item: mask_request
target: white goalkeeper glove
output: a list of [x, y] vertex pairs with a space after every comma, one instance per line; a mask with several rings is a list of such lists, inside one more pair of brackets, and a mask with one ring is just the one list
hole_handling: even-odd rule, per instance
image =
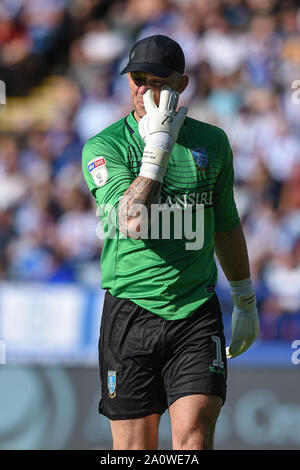
[[232, 317], [232, 337], [230, 346], [226, 348], [226, 352], [227, 358], [233, 358], [241, 354], [249, 348], [257, 336], [259, 329], [259, 320], [256, 302], [256, 298], [250, 277], [241, 281], [230, 281], [231, 290], [234, 306]]
[[179, 99], [179, 93], [171, 90], [168, 86], [163, 86], [161, 90], [160, 97], [159, 106], [157, 107], [154, 101], [154, 93], [152, 89], [147, 90], [143, 97], [146, 114], [139, 120], [139, 133], [146, 144], [143, 155], [140, 175], [152, 178], [162, 182], [174, 144], [176, 141], [181, 127], [188, 111], [188, 107], [182, 107], [176, 112]]

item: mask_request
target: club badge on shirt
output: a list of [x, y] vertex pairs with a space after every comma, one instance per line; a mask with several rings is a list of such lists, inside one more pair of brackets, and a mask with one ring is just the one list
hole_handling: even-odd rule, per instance
[[198, 170], [200, 171], [204, 171], [208, 169], [209, 168], [208, 161], [208, 156], [205, 149], [203, 148], [192, 148], [194, 149], [190, 149], [196, 164]]
[[88, 162], [88, 168], [91, 175], [92, 176], [95, 183], [98, 187], [102, 187], [106, 182], [108, 178], [108, 173], [106, 165], [106, 161], [104, 157], [103, 156], [99, 156]]

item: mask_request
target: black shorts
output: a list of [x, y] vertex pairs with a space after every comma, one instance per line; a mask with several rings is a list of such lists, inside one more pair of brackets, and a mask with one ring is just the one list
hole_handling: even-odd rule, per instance
[[225, 402], [226, 392], [227, 367], [222, 315], [218, 299], [216, 294], [188, 318], [176, 320], [166, 320], [140, 307], [129, 300], [116, 298], [106, 291], [102, 315], [99, 344], [99, 360], [102, 397], [99, 406], [99, 412], [112, 420], [139, 418], [155, 413], [161, 414], [178, 398], [194, 394], [213, 394], [219, 396]]

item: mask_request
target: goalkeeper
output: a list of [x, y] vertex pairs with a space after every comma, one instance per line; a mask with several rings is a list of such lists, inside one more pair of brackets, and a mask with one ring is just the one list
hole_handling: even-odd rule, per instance
[[[114, 449], [157, 449], [160, 415], [168, 408], [170, 417], [173, 449], [212, 449], [215, 425], [226, 395], [227, 358], [233, 358], [247, 350], [258, 334], [259, 325], [255, 294], [252, 286], [246, 245], [233, 194], [234, 175], [231, 149], [226, 134], [220, 128], [187, 117], [187, 107], [178, 107], [179, 96], [188, 85], [188, 76], [184, 74], [185, 60], [180, 45], [166, 36], [156, 35], [139, 40], [131, 49], [128, 63], [122, 73], [127, 73], [133, 108], [131, 113], [87, 141], [83, 151], [83, 173], [91, 193], [96, 199], [103, 228], [106, 234], [101, 258], [102, 288], [106, 290], [102, 314], [99, 347], [99, 360], [101, 384], [100, 412], [110, 419]], [[233, 299], [232, 336], [230, 345], [226, 349], [221, 310], [215, 290], [217, 275], [214, 252], [227, 278]]]

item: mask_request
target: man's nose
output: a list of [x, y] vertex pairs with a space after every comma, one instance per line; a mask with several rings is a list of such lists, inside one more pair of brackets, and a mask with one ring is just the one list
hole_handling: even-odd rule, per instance
[[153, 88], [149, 85], [143, 85], [138, 88], [138, 93], [142, 95], [145, 94], [148, 89]]

